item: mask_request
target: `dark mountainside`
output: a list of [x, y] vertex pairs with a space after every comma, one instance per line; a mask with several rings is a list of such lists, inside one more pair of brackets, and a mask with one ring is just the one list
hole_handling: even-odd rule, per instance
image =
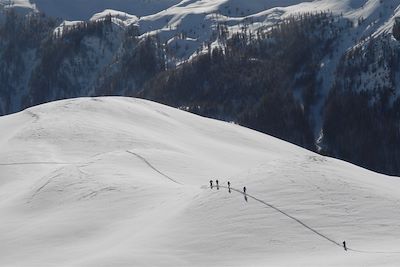
[[[59, 99], [84, 96], [118, 95], [141, 97], [163, 103], [205, 116], [234, 122], [280, 138], [326, 155], [346, 160], [370, 169], [388, 174], [400, 175], [400, 100], [394, 93], [399, 86], [400, 47], [391, 35], [382, 35], [376, 38], [366, 36], [364, 44], [342, 55], [329, 94], [323, 99], [321, 90], [323, 81], [317, 75], [323, 57], [333, 57], [341, 37], [354, 26], [347, 19], [327, 13], [307, 14], [290, 18], [272, 27], [262, 28], [255, 32], [250, 32], [245, 24], [239, 33], [231, 35], [224, 24], [217, 25], [214, 36], [223, 43], [221, 48], [212, 49], [177, 67], [171, 64], [175, 53], [156, 37], [139, 38], [139, 29], [135, 26], [124, 28], [118, 27], [112, 23], [111, 17], [99, 22], [86, 22], [69, 28], [63, 33], [53, 30], [60, 24], [58, 20], [39, 14], [22, 17], [10, 10], [0, 24], [0, 115], [19, 111], [27, 107]], [[319, 137], [315, 132], [319, 117], [322, 121], [323, 142], [316, 143]], [[322, 114], [316, 114], [316, 107], [322, 104]], [[389, 75], [382, 75], [382, 68], [388, 70]], [[210, 47], [211, 41], [203, 46]]]

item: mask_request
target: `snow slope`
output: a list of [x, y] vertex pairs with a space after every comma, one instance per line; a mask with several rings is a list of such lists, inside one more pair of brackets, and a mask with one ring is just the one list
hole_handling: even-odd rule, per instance
[[[400, 259], [400, 230], [398, 209], [400, 204], [400, 179], [374, 173], [344, 162], [324, 157], [271, 137], [236, 125], [208, 119], [148, 101], [128, 98], [109, 97], [73, 99], [55, 102], [31, 108], [19, 113], [0, 118], [0, 266], [378, 266], [396, 266]], [[240, 190], [245, 185], [249, 194], [246, 201], [240, 191], [229, 191], [224, 187], [209, 189], [208, 180], [217, 178], [223, 186], [230, 179], [233, 188]], [[339, 245], [344, 239], [352, 250], [345, 252]]]

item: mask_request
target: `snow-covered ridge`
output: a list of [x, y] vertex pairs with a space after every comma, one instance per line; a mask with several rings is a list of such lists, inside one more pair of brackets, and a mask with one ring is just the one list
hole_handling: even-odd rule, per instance
[[119, 21], [123, 22], [123, 24], [128, 26], [129, 25], [134, 24], [138, 22], [138, 17], [133, 15], [131, 15], [125, 12], [116, 11], [114, 10], [107, 9], [102, 12], [98, 13], [97, 13], [90, 18], [90, 21], [97, 21], [103, 19], [108, 16], [110, 16], [114, 19], [118, 19]]
[[[400, 259], [397, 246], [400, 235], [398, 223], [400, 216], [398, 212], [400, 180], [368, 171], [344, 162], [320, 156], [272, 137], [232, 124], [204, 118], [149, 101], [118, 97], [73, 99], [55, 102], [31, 108], [19, 113], [0, 118], [0, 236], [0, 265], [5, 266], [134, 266], [378, 266], [395, 266]], [[224, 187], [228, 179], [237, 191], [228, 192], [226, 187], [210, 189], [207, 185], [210, 179], [218, 179]], [[243, 186], [247, 186], [247, 202], [239, 192]], [[339, 246], [344, 239], [351, 250], [346, 252]]]
[[[90, 16], [91, 20], [100, 20], [109, 15], [113, 16], [113, 21], [118, 24], [127, 26], [133, 23], [138, 25], [143, 36], [150, 34], [158, 34], [163, 42], [186, 48], [177, 52], [178, 57], [183, 60], [193, 57], [204, 43], [217, 41], [211, 38], [217, 24], [223, 23], [228, 26], [228, 31], [233, 32], [238, 31], [243, 23], [251, 23], [250, 29], [254, 30], [267, 25], [272, 25], [285, 18], [303, 13], [331, 12], [337, 15], [342, 15], [351, 20], [358, 29], [356, 33], [351, 35], [348, 49], [357, 44], [359, 40], [368, 36], [390, 32], [394, 21], [400, 1], [396, 0], [381, 1], [377, 0], [317, 0], [313, 1], [295, 0], [278, 1], [264, 0], [194, 0], [172, 1], [159, 1], [155, 0], [138, 5], [133, 9], [129, 8], [129, 4], [120, 6], [117, 0], [108, 7], [115, 6], [115, 9], [110, 8]], [[69, 2], [62, 4], [67, 5], [66, 10], [70, 9], [83, 4]], [[88, 19], [88, 17], [66, 15], [65, 18]], [[96, 4], [92, 6], [83, 6], [94, 13]], [[70, 25], [76, 22], [65, 21], [62, 25]], [[152, 12], [145, 12], [149, 6], [153, 7]], [[41, 5], [46, 6], [46, 2], [37, 4], [40, 11]], [[65, 15], [70, 13], [65, 10]], [[216, 42], [213, 46], [219, 45]]]
[[[230, 32], [238, 31], [243, 23], [251, 23], [250, 29], [255, 30], [260, 27], [273, 24], [287, 17], [303, 13], [331, 12], [337, 15], [342, 15], [351, 20], [358, 29], [349, 37], [350, 41], [346, 49], [358, 44], [361, 39], [371, 35], [375, 36], [384, 33], [390, 32], [394, 21], [394, 17], [398, 15], [398, 8], [400, 0], [316, 0], [312, 1], [298, 0], [273, 1], [269, 0], [159, 0], [123, 1], [119, 0], [109, 1], [100, 0], [96, 1], [72, 1], [58, 0], [54, 1], [38, 0], [31, 2], [27, 0], [10, 1], [6, 0], [0, 0], [0, 5], [7, 7], [23, 7], [27, 9], [42, 11], [49, 15], [66, 19], [55, 31], [62, 31], [62, 27], [75, 25], [83, 20], [99, 21], [111, 15], [115, 24], [123, 26], [137, 24], [144, 37], [150, 34], [158, 34], [162, 42], [184, 48], [176, 52], [179, 61], [191, 58], [200, 50], [205, 43], [218, 41], [212, 38], [216, 25], [222, 23], [228, 26]], [[212, 45], [217, 46], [218, 42]]]
[[[227, 21], [239, 21], [246, 17], [250, 17], [255, 20], [266, 21], [272, 15], [276, 15], [278, 11], [283, 17], [299, 13], [326, 11], [331, 11], [337, 14], [341, 14], [356, 21], [361, 18], [366, 19], [371, 18], [380, 30], [388, 28], [397, 12], [397, 8], [400, 4], [399, 0], [313, 0], [231, 0], [133, 0], [123, 1], [119, 0], [109, 1], [100, 0], [94, 1], [37, 0], [33, 1], [27, 0], [0, 0], [0, 5], [7, 8], [15, 7], [44, 12], [51, 16], [59, 17], [69, 20], [79, 20], [98, 19], [109, 14], [119, 13], [119, 18], [132, 16], [140, 17], [140, 23], [144, 32], [167, 29], [173, 27], [192, 28], [200, 22], [199, 15], [204, 22], [209, 14], [216, 13], [223, 15]], [[382, 10], [383, 6], [390, 7], [391, 13], [388, 18], [386, 10]], [[377, 20], [382, 19], [386, 20], [381, 22]], [[135, 19], [130, 22], [135, 23]]]

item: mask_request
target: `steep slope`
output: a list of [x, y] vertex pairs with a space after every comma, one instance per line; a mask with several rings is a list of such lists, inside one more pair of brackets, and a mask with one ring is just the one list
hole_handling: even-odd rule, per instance
[[[398, 212], [400, 179], [377, 174], [340, 161], [320, 156], [274, 138], [236, 125], [208, 119], [144, 100], [112, 97], [71, 99], [38, 106], [19, 113], [0, 118], [0, 225], [0, 265], [9, 266], [125, 266], [129, 265], [156, 266], [356, 266], [396, 265], [400, 258], [396, 245], [399, 239]], [[229, 180], [234, 188], [239, 190], [246, 185], [249, 194], [246, 201], [240, 192], [223, 187], [210, 189], [207, 182], [218, 178], [222, 186]], [[351, 250], [346, 252], [339, 246], [344, 239]]]

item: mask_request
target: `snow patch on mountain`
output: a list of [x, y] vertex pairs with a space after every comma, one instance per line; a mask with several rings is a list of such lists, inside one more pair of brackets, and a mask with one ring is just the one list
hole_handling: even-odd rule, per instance
[[15, 8], [21, 10], [25, 10], [27, 11], [32, 10], [37, 11], [36, 5], [32, 2], [28, 0], [0, 0], [0, 6], [2, 6], [5, 8]]
[[136, 24], [138, 21], [138, 17], [134, 15], [131, 15], [125, 12], [118, 11], [110, 9], [107, 9], [99, 13], [97, 13], [90, 18], [90, 21], [96, 21], [104, 19], [108, 16], [110, 16], [113, 20], [118, 22], [126, 26], [128, 26], [132, 24]]

